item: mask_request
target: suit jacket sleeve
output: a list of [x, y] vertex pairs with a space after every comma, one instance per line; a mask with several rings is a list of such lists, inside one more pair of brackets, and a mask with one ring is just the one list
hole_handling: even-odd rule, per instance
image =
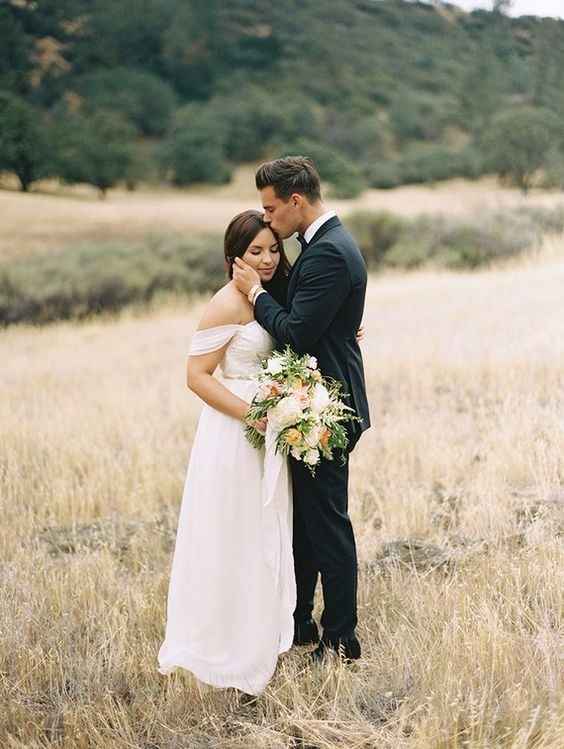
[[255, 303], [255, 318], [280, 344], [290, 344], [294, 351], [300, 354], [309, 352], [328, 327], [351, 290], [350, 274], [344, 258], [333, 245], [319, 243], [310, 249], [300, 265], [295, 293], [289, 311], [281, 306], [267, 293], [260, 294]]

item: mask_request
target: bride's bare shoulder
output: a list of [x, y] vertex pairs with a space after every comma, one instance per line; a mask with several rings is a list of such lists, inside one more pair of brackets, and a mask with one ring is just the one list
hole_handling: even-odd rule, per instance
[[248, 322], [249, 312], [249, 304], [246, 299], [232, 284], [228, 283], [216, 292], [205, 308], [198, 326], [198, 330], [201, 330], [222, 325], [235, 324], [242, 324]]

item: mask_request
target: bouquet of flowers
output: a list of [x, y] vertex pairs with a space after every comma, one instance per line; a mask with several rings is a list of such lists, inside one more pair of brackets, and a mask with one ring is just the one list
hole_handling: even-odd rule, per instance
[[[258, 375], [259, 388], [251, 404], [247, 419], [254, 422], [266, 418], [268, 428], [274, 431], [276, 442], [276, 450], [304, 462], [314, 476], [316, 466], [322, 457], [332, 460], [334, 450], [347, 448], [348, 438], [343, 422], [361, 419], [354, 414], [354, 409], [344, 403], [341, 399], [341, 383], [330, 378], [324, 378], [318, 368], [316, 358], [307, 354], [299, 356], [287, 345], [283, 352], [276, 352], [268, 358], [261, 361], [261, 371]], [[244, 430], [250, 443], [257, 448], [265, 446], [265, 435], [248, 423]]]

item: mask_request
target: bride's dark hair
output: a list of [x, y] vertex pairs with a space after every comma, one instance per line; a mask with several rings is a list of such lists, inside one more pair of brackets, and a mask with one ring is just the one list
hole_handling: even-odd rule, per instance
[[285, 252], [283, 243], [279, 236], [275, 233], [263, 219], [263, 214], [257, 210], [247, 210], [236, 215], [230, 222], [226, 230], [224, 238], [224, 251], [227, 271], [230, 280], [233, 276], [233, 262], [235, 257], [242, 257], [258, 233], [268, 227], [272, 232], [277, 242], [280, 256], [279, 263], [271, 280], [262, 284], [267, 291], [281, 304], [285, 304], [288, 279], [291, 266]]

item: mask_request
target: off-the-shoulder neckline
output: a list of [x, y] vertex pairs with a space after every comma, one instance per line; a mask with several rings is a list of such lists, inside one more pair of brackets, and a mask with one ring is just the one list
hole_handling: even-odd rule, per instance
[[252, 320], [247, 323], [243, 324], [226, 324], [215, 326], [210, 326], [212, 327], [194, 331], [197, 333], [203, 333], [208, 331], [217, 329], [224, 328], [238, 327], [243, 328], [254, 323], [259, 324], [257, 320]]

